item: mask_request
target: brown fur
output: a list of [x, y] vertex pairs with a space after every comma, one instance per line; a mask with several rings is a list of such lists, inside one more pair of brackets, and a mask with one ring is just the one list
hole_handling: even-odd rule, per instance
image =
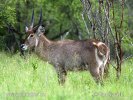
[[[63, 84], [65, 82], [65, 78], [67, 74], [68, 71], [81, 71], [85, 70], [90, 71], [91, 74], [97, 82], [100, 80], [100, 67], [104, 72], [104, 67], [105, 65], [103, 64], [100, 66], [98, 62], [97, 60], [96, 62], [96, 55], [98, 55], [98, 58], [99, 60], [104, 62], [105, 58], [109, 59], [108, 58], [108, 52], [109, 48], [104, 44], [103, 44], [99, 46], [97, 45], [100, 41], [94, 39], [86, 40], [77, 40], [79, 41], [73, 40], [53, 41], [52, 41], [46, 38], [43, 34], [39, 34], [39, 37], [37, 34], [33, 34], [35, 35], [31, 37], [29, 35], [29, 39], [26, 40], [25, 45], [29, 46], [27, 47], [35, 47], [35, 51], [38, 56], [44, 60], [49, 62], [49, 63], [53, 65], [58, 75], [59, 83]], [[38, 39], [38, 43], [36, 46], [32, 44], [34, 44], [35, 44], [35, 39]], [[33, 45], [31, 46], [29, 45], [31, 44]], [[102, 55], [99, 54], [103, 53], [102, 54]]]

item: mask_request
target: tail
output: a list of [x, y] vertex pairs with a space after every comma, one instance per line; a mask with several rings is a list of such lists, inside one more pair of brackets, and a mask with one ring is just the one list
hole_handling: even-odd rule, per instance
[[104, 44], [106, 43], [100, 42], [93, 42], [93, 45], [98, 49], [98, 53], [100, 57], [101, 56], [105, 57], [104, 66], [107, 62], [108, 60], [109, 62], [110, 58], [110, 49]]

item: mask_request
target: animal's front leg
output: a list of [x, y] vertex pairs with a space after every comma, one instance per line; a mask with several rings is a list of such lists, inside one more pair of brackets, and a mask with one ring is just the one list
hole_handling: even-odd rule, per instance
[[56, 67], [56, 71], [58, 75], [58, 80], [59, 84], [63, 85], [65, 82], [67, 73], [63, 67]]

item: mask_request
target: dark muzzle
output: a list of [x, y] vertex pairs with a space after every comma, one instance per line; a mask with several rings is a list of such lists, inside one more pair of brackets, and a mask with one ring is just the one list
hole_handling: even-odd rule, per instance
[[28, 46], [25, 44], [21, 44], [20, 48], [22, 49], [20, 50], [27, 50]]

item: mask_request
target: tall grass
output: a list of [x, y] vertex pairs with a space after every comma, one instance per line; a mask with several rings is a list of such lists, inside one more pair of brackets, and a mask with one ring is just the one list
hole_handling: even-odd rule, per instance
[[86, 72], [69, 72], [65, 83], [64, 86], [60, 86], [58, 83], [57, 75], [53, 67], [49, 64], [48, 63], [41, 60], [37, 57], [34, 55], [29, 55], [24, 59], [17, 54], [12, 56], [4, 53], [0, 51], [0, 100], [32, 100], [39, 100], [43, 99], [48, 100], [91, 100], [89, 99], [98, 100], [116, 99], [125, 100], [129, 100], [133, 98], [133, 59], [130, 60], [124, 63], [122, 67], [122, 74], [119, 80], [116, 80], [116, 74], [115, 70], [111, 65], [110, 68], [110, 72], [109, 76], [104, 82], [104, 86], [98, 85], [95, 83], [89, 72], [85, 71]]

